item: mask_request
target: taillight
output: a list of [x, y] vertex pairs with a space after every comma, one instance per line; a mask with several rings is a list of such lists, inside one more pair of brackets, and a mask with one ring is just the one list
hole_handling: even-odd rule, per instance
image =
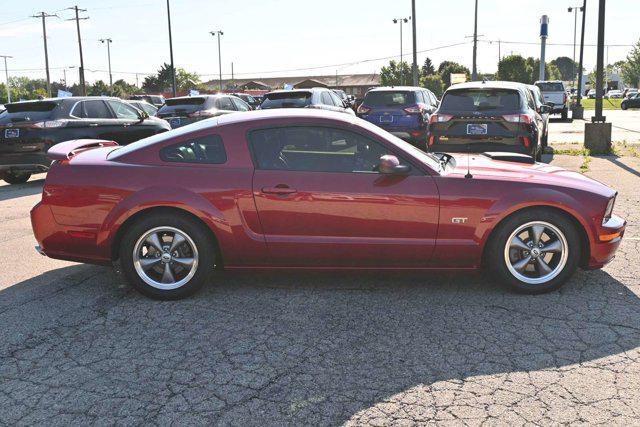
[[32, 123], [31, 125], [38, 128], [58, 128], [66, 126], [68, 122], [68, 120], [51, 120], [49, 121], [45, 121]]
[[447, 122], [453, 118], [453, 115], [443, 114], [432, 114], [429, 121], [430, 124], [437, 123], [442, 123]]
[[531, 144], [531, 142], [529, 138], [527, 137], [520, 137], [520, 139], [523, 145], [527, 148], [529, 148]]
[[526, 114], [511, 114], [509, 115], [504, 115], [502, 116], [505, 121], [512, 123], [521, 123], [530, 124], [533, 122], [533, 118], [530, 115]]
[[360, 105], [357, 109], [357, 113], [360, 114], [366, 114], [371, 111], [371, 108], [367, 107], [363, 105]]
[[567, 102], [567, 95], [565, 92], [563, 95], [563, 104]]
[[434, 144], [435, 140], [435, 136], [431, 135], [429, 138], [429, 143], [428, 141], [429, 146], [432, 146]]
[[418, 105], [414, 106], [412, 106], [404, 108], [403, 111], [404, 111], [408, 114], [421, 114], [422, 112], [422, 108]]

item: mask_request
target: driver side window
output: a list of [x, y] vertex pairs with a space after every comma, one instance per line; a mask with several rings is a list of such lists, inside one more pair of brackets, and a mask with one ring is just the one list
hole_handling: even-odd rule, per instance
[[131, 106], [122, 102], [109, 100], [111, 101], [107, 101], [118, 119], [127, 119], [136, 120], [140, 119], [140, 117], [137, 110]]
[[[257, 169], [320, 172], [357, 173], [378, 173], [378, 168], [380, 157], [387, 154], [396, 154], [379, 143], [356, 133], [336, 128], [309, 126], [299, 126], [295, 127], [262, 129], [250, 132], [249, 137], [250, 145]], [[401, 159], [401, 164], [407, 163]]]

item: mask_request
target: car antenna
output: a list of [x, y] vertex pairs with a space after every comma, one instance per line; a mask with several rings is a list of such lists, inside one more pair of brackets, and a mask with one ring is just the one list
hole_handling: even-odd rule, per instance
[[470, 171], [470, 158], [471, 154], [470, 145], [467, 145], [467, 172], [465, 176], [464, 177], [465, 179], [469, 179], [473, 178], [473, 176]]

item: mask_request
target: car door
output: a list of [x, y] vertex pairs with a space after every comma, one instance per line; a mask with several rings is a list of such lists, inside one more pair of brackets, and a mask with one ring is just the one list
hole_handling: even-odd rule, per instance
[[71, 109], [69, 116], [70, 120], [67, 127], [73, 129], [74, 138], [90, 138], [110, 140], [116, 140], [117, 130], [118, 127], [114, 119], [113, 114], [103, 99], [92, 99], [77, 102]]
[[119, 144], [124, 145], [155, 134], [155, 128], [146, 123], [140, 116], [140, 112], [130, 105], [124, 102], [117, 100], [108, 100], [107, 103], [113, 112], [117, 125], [117, 131], [116, 140]]
[[237, 111], [235, 106], [231, 98], [227, 96], [222, 96], [216, 99], [216, 107], [218, 110], [220, 114], [226, 114], [231, 113]]
[[232, 97], [229, 99], [231, 99], [237, 111], [242, 111], [240, 112], [249, 111], [252, 109], [250, 105], [241, 99], [236, 97]]
[[432, 177], [407, 159], [400, 157], [400, 161], [411, 166], [411, 172], [405, 175], [380, 174], [377, 170], [380, 157], [385, 154], [398, 154], [384, 142], [342, 128], [313, 126], [292, 126], [251, 130], [248, 135], [255, 166], [253, 182], [253, 194], [272, 263], [283, 266], [351, 267], [425, 267], [429, 261], [435, 244], [438, 219], [438, 192]]

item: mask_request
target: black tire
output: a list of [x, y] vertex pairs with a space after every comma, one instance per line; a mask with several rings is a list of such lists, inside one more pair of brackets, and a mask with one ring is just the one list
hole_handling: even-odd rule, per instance
[[621, 108], [622, 110], [626, 110], [627, 108], [627, 104], [624, 102], [621, 103]]
[[31, 173], [23, 172], [6, 172], [3, 176], [3, 178], [7, 183], [12, 184], [19, 184], [26, 183], [29, 179], [31, 177]]
[[[210, 231], [201, 223], [185, 215], [170, 213], [157, 213], [144, 218], [136, 222], [127, 229], [121, 241], [119, 254], [122, 271], [130, 284], [142, 294], [151, 298], [163, 300], [171, 300], [180, 299], [192, 295], [201, 288], [210, 277], [215, 265], [216, 255], [216, 244], [210, 236]], [[198, 254], [195, 272], [190, 279], [180, 286], [174, 289], [159, 289], [146, 282], [137, 271], [134, 262], [134, 248], [139, 239], [151, 230], [160, 227], [170, 227], [178, 230], [188, 236], [195, 245]], [[159, 263], [161, 267], [165, 263]]]
[[544, 149], [543, 149], [542, 145], [540, 146], [539, 146], [536, 152], [535, 157], [535, 161], [540, 162], [542, 161], [542, 154]]
[[[488, 267], [493, 276], [508, 287], [517, 292], [529, 294], [540, 294], [550, 292], [559, 288], [572, 276], [579, 264], [581, 257], [581, 239], [575, 224], [565, 215], [554, 210], [542, 208], [535, 208], [516, 213], [508, 217], [499, 224], [492, 234], [485, 249], [484, 258], [485, 267]], [[511, 272], [506, 259], [506, 248], [507, 242], [513, 233], [520, 227], [533, 221], [548, 223], [557, 228], [564, 236], [568, 248], [566, 260], [563, 268], [559, 269], [556, 275], [543, 283], [533, 284], [521, 280]]]
[[563, 120], [567, 120], [568, 116], [568, 109], [564, 109], [563, 111], [562, 109], [561, 115], [561, 119]]
[[541, 141], [542, 146], [542, 150], [544, 153], [544, 151], [548, 146], [548, 131], [543, 137]]

